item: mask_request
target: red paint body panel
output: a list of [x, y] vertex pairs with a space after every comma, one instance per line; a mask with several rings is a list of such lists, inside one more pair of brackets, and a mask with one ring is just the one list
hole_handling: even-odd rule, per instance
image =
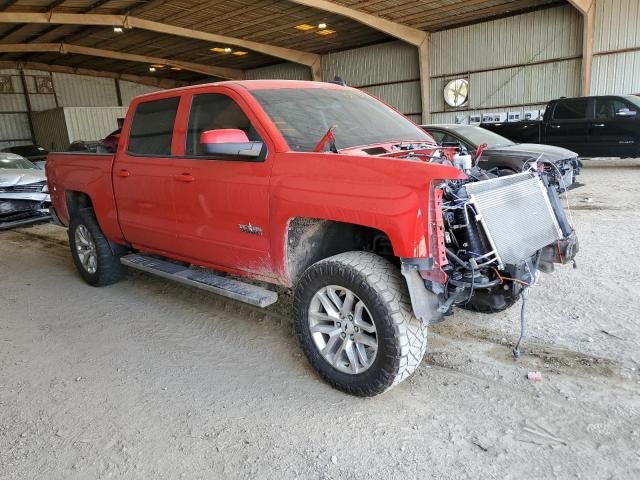
[[[286, 285], [291, 285], [286, 262], [287, 229], [290, 219], [301, 217], [339, 221], [375, 228], [389, 235], [395, 255], [409, 258], [434, 257], [442, 262], [442, 253], [437, 251], [437, 235], [435, 228], [433, 187], [436, 180], [466, 177], [454, 167], [413, 159], [393, 158], [400, 154], [372, 156], [358, 148], [340, 154], [290, 151], [284, 138], [250, 92], [261, 88], [345, 88], [326, 83], [255, 81], [203, 85], [144, 95], [133, 100], [124, 124], [116, 156], [51, 153], [47, 165], [53, 205], [63, 223], [69, 223], [65, 191], [84, 192], [90, 197], [102, 229], [114, 243], [126, 243], [139, 250], [162, 254], [172, 258]], [[185, 133], [192, 96], [201, 93], [222, 93], [232, 98], [241, 107], [264, 141], [268, 153], [263, 161], [232, 161], [186, 157], [185, 152]], [[175, 124], [171, 155], [165, 158], [132, 156], [126, 152], [132, 115], [140, 101], [181, 96]]]
[[203, 132], [200, 137], [200, 143], [205, 144], [228, 143], [240, 143], [249, 141], [244, 131], [236, 129], [219, 129], [217, 130], [212, 130]]

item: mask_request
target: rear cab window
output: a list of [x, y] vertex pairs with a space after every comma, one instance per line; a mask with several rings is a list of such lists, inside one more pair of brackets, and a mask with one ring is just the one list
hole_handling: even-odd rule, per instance
[[130, 129], [127, 152], [132, 155], [149, 156], [171, 156], [172, 143], [175, 121], [181, 97], [171, 97], [139, 103], [134, 113]]
[[559, 101], [556, 105], [553, 112], [553, 120], [567, 121], [586, 120], [589, 100], [585, 98], [586, 99], [576, 99]]

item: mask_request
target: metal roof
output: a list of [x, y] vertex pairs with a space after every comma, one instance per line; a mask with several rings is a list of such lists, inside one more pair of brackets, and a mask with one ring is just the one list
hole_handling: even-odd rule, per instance
[[[123, 15], [204, 32], [218, 34], [304, 52], [323, 54], [391, 40], [390, 36], [344, 16], [282, 0], [67, 0], [0, 0], [0, 13], [11, 12]], [[67, 24], [27, 23], [0, 23], [0, 45], [67, 44], [198, 64], [243, 70], [278, 63], [284, 60], [251, 49], [234, 47], [232, 52], [211, 52], [211, 48], [225, 48], [229, 45], [137, 28], [128, 29], [116, 34], [112, 26], [94, 26]], [[420, 30], [434, 31], [565, 3], [557, 0], [335, 0], [337, 4]], [[0, 61], [31, 62], [109, 72], [149, 76], [150, 63], [98, 57], [76, 53], [42, 52], [0, 53]], [[156, 68], [153, 76], [184, 82], [203, 80], [207, 75], [185, 69], [172, 69], [168, 67]], [[304, 24], [315, 27], [305, 32], [294, 27]], [[316, 28], [321, 23], [327, 24], [326, 29]], [[321, 29], [335, 32], [323, 35]]]

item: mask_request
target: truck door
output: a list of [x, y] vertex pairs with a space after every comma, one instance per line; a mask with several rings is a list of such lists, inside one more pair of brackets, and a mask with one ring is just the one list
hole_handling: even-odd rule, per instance
[[174, 167], [175, 204], [177, 227], [183, 256], [188, 256], [193, 263], [269, 275], [271, 266], [269, 252], [269, 185], [271, 164], [265, 143], [259, 158], [245, 159], [207, 154], [200, 142], [202, 132], [223, 129], [238, 129], [244, 131], [250, 141], [265, 141], [265, 134], [258, 130], [259, 125], [251, 120], [249, 109], [235, 92], [219, 89], [227, 93], [202, 93], [193, 95], [188, 110], [184, 115], [187, 120], [184, 147], [184, 155], [176, 157]]
[[179, 96], [142, 101], [136, 106], [129, 126], [125, 125], [124, 131], [130, 134], [119, 147], [113, 171], [113, 183], [120, 225], [124, 236], [135, 248], [151, 250], [160, 253], [169, 253], [176, 252], [178, 245], [175, 229], [175, 217], [173, 203], [174, 181], [172, 177], [173, 172], [172, 143], [175, 121], [180, 100]]
[[595, 98], [595, 115], [589, 129], [589, 138], [593, 145], [593, 151], [595, 155], [600, 156], [630, 157], [634, 156], [638, 150], [637, 136], [638, 124], [638, 114], [636, 107], [619, 98], [611, 97]]
[[590, 100], [586, 98], [561, 100], [556, 103], [553, 111], [545, 127], [545, 135], [543, 139], [544, 143], [561, 147], [577, 152], [580, 155], [586, 156], [590, 155], [590, 147], [587, 137], [587, 132], [589, 121], [588, 108], [590, 104]]

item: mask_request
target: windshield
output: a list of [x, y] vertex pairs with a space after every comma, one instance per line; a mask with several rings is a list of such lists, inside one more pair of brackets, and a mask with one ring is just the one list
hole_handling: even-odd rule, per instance
[[38, 169], [36, 165], [30, 161], [26, 159], [19, 157], [15, 157], [7, 158], [0, 155], [0, 168], [9, 169]]
[[626, 95], [624, 98], [629, 101], [637, 107], [640, 108], [640, 99], [638, 96], [632, 95]]
[[463, 127], [453, 128], [452, 131], [457, 132], [471, 143], [476, 148], [482, 144], [487, 144], [487, 148], [496, 148], [516, 145], [515, 143], [504, 137], [495, 133], [480, 127], [472, 126], [465, 126]]
[[277, 127], [287, 142], [291, 150], [306, 152], [311, 152], [328, 130], [335, 125], [336, 148], [343, 149], [374, 144], [407, 141], [433, 142], [430, 136], [403, 116], [367, 95], [356, 90], [346, 89], [304, 88], [302, 89], [269, 89], [252, 91], [253, 95]]

